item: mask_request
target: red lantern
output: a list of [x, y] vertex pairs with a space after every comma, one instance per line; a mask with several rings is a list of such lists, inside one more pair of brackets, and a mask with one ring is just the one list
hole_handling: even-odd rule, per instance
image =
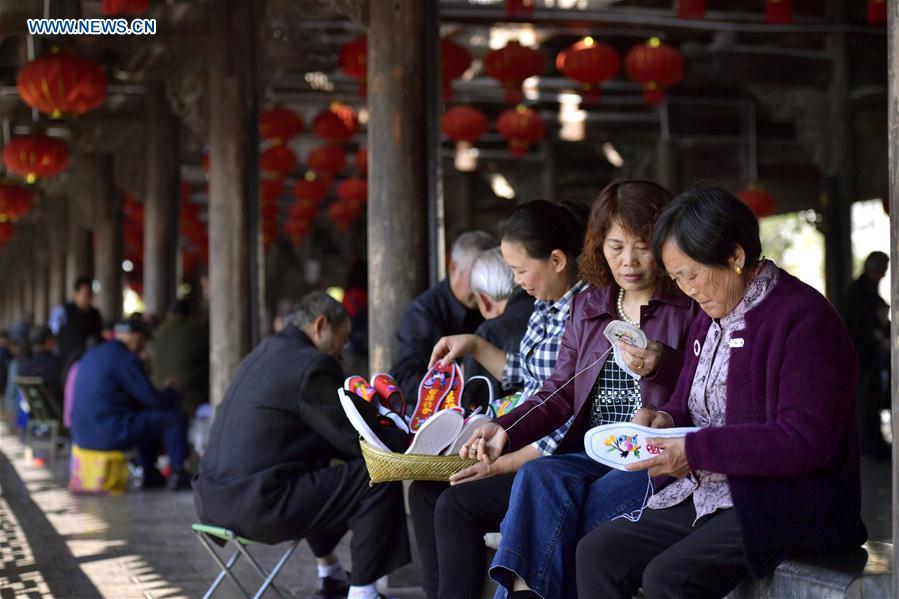
[[263, 204], [270, 204], [276, 202], [278, 198], [280, 198], [283, 193], [284, 187], [284, 183], [283, 179], [271, 179], [265, 178], [261, 180], [260, 189], [260, 195]]
[[748, 206], [756, 216], [760, 218], [774, 214], [776, 210], [776, 201], [772, 195], [763, 188], [757, 185], [751, 184], [744, 190], [737, 193], [736, 196]]
[[446, 111], [442, 119], [442, 130], [454, 142], [466, 142], [470, 144], [476, 143], [489, 129], [489, 121], [484, 113], [472, 107], [461, 105], [452, 108]]
[[22, 100], [30, 107], [56, 118], [66, 115], [79, 115], [98, 107], [106, 97], [107, 87], [106, 75], [95, 62], [72, 54], [57, 52], [40, 57], [21, 68], [17, 76], [17, 89]]
[[287, 220], [306, 219], [306, 220], [313, 219], [317, 214], [318, 210], [318, 206], [315, 201], [306, 199], [298, 199], [289, 207]]
[[367, 61], [367, 36], [361, 36], [355, 40], [344, 45], [341, 49], [339, 55], [339, 64], [342, 71], [359, 82], [359, 94], [364, 97], [366, 95]]
[[542, 53], [536, 50], [522, 46], [519, 42], [511, 41], [505, 47], [488, 53], [484, 60], [484, 64], [487, 75], [499, 81], [505, 87], [505, 102], [510, 103], [522, 102], [523, 96], [521, 88], [524, 79], [542, 74], [545, 66]]
[[48, 136], [42, 133], [37, 133], [13, 138], [3, 149], [3, 161], [9, 171], [25, 178], [27, 182], [33, 183], [39, 178], [51, 177], [60, 173], [66, 168], [69, 160], [69, 149], [65, 141]]
[[327, 195], [330, 184], [329, 178], [319, 176], [315, 173], [310, 171], [293, 186], [293, 195], [297, 200], [304, 199], [312, 200], [317, 204], [321, 202]]
[[260, 167], [263, 171], [274, 174], [280, 177], [296, 168], [298, 161], [296, 154], [291, 149], [284, 145], [274, 145], [262, 153], [260, 157]]
[[297, 218], [288, 220], [284, 223], [282, 230], [291, 240], [295, 244], [299, 244], [311, 229], [312, 223], [310, 219]]
[[328, 215], [335, 224], [337, 228], [340, 232], [346, 232], [352, 222], [358, 215], [353, 213], [353, 208], [339, 201], [330, 205], [328, 209]]
[[497, 123], [497, 129], [502, 136], [507, 139], [510, 151], [513, 157], [522, 157], [531, 145], [539, 141], [544, 136], [544, 123], [537, 113], [521, 104], [515, 108], [504, 111], [499, 117]]
[[594, 102], [598, 100], [602, 83], [617, 76], [620, 69], [621, 61], [617, 51], [609, 45], [597, 42], [592, 37], [588, 37], [574, 44], [559, 54], [556, 63], [558, 70], [567, 77], [581, 83], [584, 99]]
[[0, 186], [0, 223], [15, 222], [27, 214], [33, 208], [33, 192], [29, 189], [21, 185], [10, 183], [2, 183]]
[[510, 17], [518, 17], [529, 18], [533, 13], [535, 8], [536, 0], [506, 0], [507, 15]]
[[705, 18], [705, 0], [677, 0], [677, 17], [683, 19], [691, 19], [700, 20]]
[[465, 47], [458, 44], [447, 38], [441, 39], [441, 77], [444, 100], [449, 100], [452, 95], [452, 81], [462, 76], [470, 66], [472, 61], [472, 57]]
[[102, 13], [104, 16], [127, 15], [135, 15], [145, 13], [149, 8], [149, 0], [102, 0]]
[[322, 139], [330, 143], [338, 145], [344, 143], [358, 131], [358, 126], [355, 115], [352, 109], [346, 105], [335, 102], [327, 109], [318, 114], [313, 122], [313, 132]]
[[793, 22], [793, 11], [792, 0], [766, 0], [765, 5], [765, 19], [768, 24], [789, 24]]
[[367, 201], [367, 180], [362, 178], [350, 178], [343, 181], [337, 186], [336, 191], [338, 201], [346, 204], [359, 213], [361, 213], [362, 208]]
[[13, 235], [15, 228], [13, 224], [7, 222], [5, 223], [0, 223], [0, 246], [6, 245], [9, 242]]
[[283, 143], [299, 134], [303, 131], [303, 123], [301, 117], [295, 112], [282, 106], [277, 106], [260, 113], [259, 122], [259, 134], [261, 139], [272, 140], [273, 143]]
[[642, 84], [644, 89], [644, 99], [647, 104], [654, 105], [662, 102], [665, 94], [665, 89], [679, 82], [683, 77], [685, 66], [683, 56], [679, 50], [667, 44], [663, 43], [657, 38], [651, 38], [647, 43], [633, 47], [628, 53], [625, 59], [625, 70], [631, 79]]
[[357, 150], [354, 159], [354, 165], [357, 171], [364, 175], [367, 174], [368, 160], [368, 155], [367, 148], [364, 147]]
[[870, 25], [879, 26], [885, 25], [887, 22], [887, 5], [886, 0], [867, 0], [867, 20]]
[[345, 152], [341, 146], [326, 145], [315, 149], [310, 152], [308, 159], [308, 167], [313, 170], [324, 173], [328, 175], [333, 175], [341, 171], [346, 165], [347, 160]]

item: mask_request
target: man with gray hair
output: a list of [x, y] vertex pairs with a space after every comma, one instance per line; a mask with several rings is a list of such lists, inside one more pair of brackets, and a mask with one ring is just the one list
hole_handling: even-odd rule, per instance
[[[299, 538], [306, 539], [318, 561], [318, 596], [375, 598], [377, 579], [411, 561], [401, 484], [381, 484], [370, 487], [367, 469], [361, 457], [358, 435], [343, 412], [337, 393], [345, 377], [339, 362], [351, 328], [347, 312], [337, 301], [321, 291], [304, 296], [286, 317], [284, 328], [264, 339], [241, 363], [215, 415], [207, 448], [194, 483], [195, 507], [202, 522], [228, 528], [249, 539], [272, 544]], [[352, 573], [349, 587], [346, 572], [332, 552], [347, 530], [353, 531], [351, 547]], [[331, 458], [343, 460], [343, 464], [330, 466]]]
[[[471, 275], [471, 287], [481, 314], [485, 320], [475, 331], [475, 335], [479, 336], [507, 352], [517, 352], [533, 309], [534, 298], [526, 293], [515, 285], [513, 272], [506, 263], [499, 248], [493, 248], [482, 253], [474, 262]], [[474, 376], [485, 376], [497, 392], [501, 387], [501, 383], [494, 378], [487, 369], [482, 366], [471, 356], [466, 356], [463, 361], [463, 369], [466, 380], [470, 380]], [[486, 397], [480, 394], [473, 400], [480, 404], [486, 403]], [[501, 396], [516, 389], [509, 388], [502, 391]]]
[[494, 236], [482, 231], [470, 231], [459, 235], [452, 247], [448, 278], [415, 298], [407, 308], [400, 320], [397, 333], [398, 343], [394, 363], [389, 372], [399, 385], [407, 403], [414, 405], [419, 384], [426, 373], [431, 352], [437, 341], [444, 336], [474, 332], [482, 321], [471, 286], [471, 268], [476, 258], [484, 251], [498, 246], [498, 242]]

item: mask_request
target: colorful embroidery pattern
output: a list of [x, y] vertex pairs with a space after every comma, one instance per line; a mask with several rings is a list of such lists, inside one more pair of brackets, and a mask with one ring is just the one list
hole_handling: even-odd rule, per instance
[[605, 441], [605, 446], [609, 447], [608, 452], [619, 452], [621, 458], [627, 458], [632, 453], [634, 458], [639, 459], [641, 446], [639, 445], [638, 434], [630, 435], [623, 434], [618, 436], [610, 435]]

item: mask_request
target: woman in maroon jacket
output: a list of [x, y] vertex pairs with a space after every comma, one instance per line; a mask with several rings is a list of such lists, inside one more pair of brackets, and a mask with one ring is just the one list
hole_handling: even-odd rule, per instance
[[[624, 512], [638, 509], [645, 500], [648, 484], [646, 474], [615, 471], [588, 458], [583, 448], [584, 431], [600, 424], [629, 420], [641, 405], [658, 406], [667, 401], [681, 369], [686, 334], [698, 309], [663, 276], [651, 252], [651, 234], [657, 216], [671, 200], [671, 193], [654, 183], [635, 181], [608, 185], [594, 204], [580, 265], [582, 277], [594, 286], [576, 298], [553, 373], [529, 400], [485, 429], [507, 429], [513, 452], [571, 421], [571, 425], [553, 456], [528, 462], [516, 476], [508, 510], [501, 526], [502, 540], [489, 574], [502, 585], [496, 596], [551, 597], [570, 598], [575, 596], [573, 566], [576, 543], [590, 529]], [[620, 347], [624, 361], [639, 376], [633, 377], [618, 365], [603, 331], [612, 320], [625, 320], [642, 328], [650, 341], [646, 350], [628, 346]]]
[[699, 426], [702, 430], [666, 440], [645, 440], [663, 449], [661, 454], [637, 465], [653, 476], [674, 477], [650, 499], [649, 508], [638, 522], [618, 520], [603, 525], [582, 540], [577, 549], [577, 585], [580, 592], [603, 598], [630, 597], [642, 585], [646, 597], [722, 597], [745, 576], [764, 577], [784, 558], [799, 553], [837, 552], [857, 548], [867, 537], [860, 515], [859, 446], [855, 413], [856, 357], [844, 326], [829, 302], [816, 291], [760, 256], [758, 224], [750, 209], [723, 189], [709, 188], [682, 193], [660, 216], [654, 236], [654, 253], [685, 293], [697, 301], [705, 314], [695, 320], [688, 337], [690, 351], [672, 400], [658, 410], [643, 409], [634, 421], [657, 428]]

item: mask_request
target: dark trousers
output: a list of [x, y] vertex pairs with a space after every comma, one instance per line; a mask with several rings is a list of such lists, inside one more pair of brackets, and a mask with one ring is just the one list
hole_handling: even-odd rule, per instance
[[742, 546], [742, 537], [734, 509], [720, 510], [699, 520], [694, 527], [695, 512], [692, 497], [673, 507], [659, 510], [646, 509], [638, 523], [621, 518], [604, 524], [583, 538], [578, 545], [576, 563], [578, 596], [582, 599], [599, 598], [608, 599], [633, 597], [641, 586], [647, 599], [672, 598], [717, 598], [726, 596], [749, 573]]
[[861, 450], [868, 455], [875, 455], [879, 452], [883, 452], [887, 445], [883, 437], [881, 426], [881, 409], [887, 407], [884, 403], [881, 391], [881, 371], [875, 368], [868, 368], [859, 370], [858, 393], [858, 407], [859, 435], [861, 442]]
[[331, 553], [347, 531], [352, 531], [351, 549], [352, 565], [351, 583], [361, 585], [374, 583], [377, 579], [410, 562], [411, 558], [401, 483], [388, 483], [369, 486], [369, 476], [363, 460], [359, 459], [341, 465], [325, 468], [302, 476], [290, 493], [283, 497], [280, 519], [283, 523], [284, 538], [305, 538], [316, 557], [324, 557]]
[[507, 474], [454, 486], [445, 483], [415, 482], [410, 487], [409, 502], [422, 564], [422, 586], [429, 599], [480, 599], [486, 572], [486, 550], [483, 537], [486, 533], [498, 531], [509, 504], [515, 474]]
[[178, 406], [174, 406], [166, 410], [146, 410], [138, 412], [129, 421], [128, 436], [125, 449], [137, 445], [145, 476], [155, 468], [156, 459], [159, 454], [160, 444], [165, 448], [172, 470], [182, 470], [187, 451], [186, 428], [184, 418]]

